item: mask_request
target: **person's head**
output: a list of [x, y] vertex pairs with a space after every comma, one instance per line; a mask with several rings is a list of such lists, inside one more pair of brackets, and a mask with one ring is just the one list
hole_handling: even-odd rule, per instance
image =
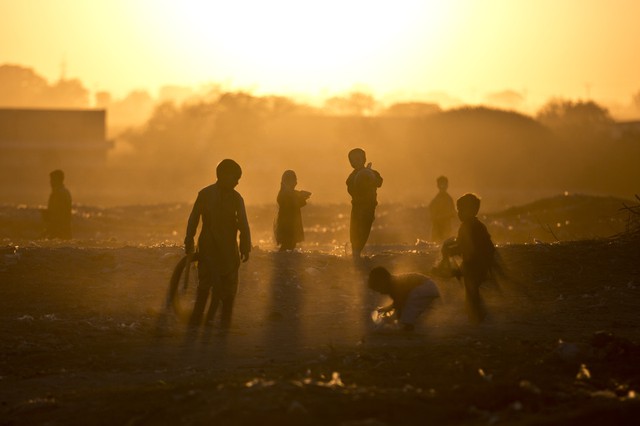
[[281, 180], [281, 188], [286, 188], [293, 189], [296, 187], [297, 183], [297, 177], [294, 171], [292, 170], [286, 170], [283, 174]]
[[391, 290], [391, 274], [385, 267], [379, 266], [372, 269], [369, 274], [368, 281], [368, 287], [373, 290], [379, 293], [385, 294], [389, 294]]
[[436, 183], [437, 181], [437, 186], [440, 191], [446, 191], [448, 188], [448, 178], [445, 176], [441, 176], [437, 178]]
[[64, 173], [62, 170], [58, 169], [53, 171], [49, 174], [50, 178], [50, 182], [52, 186], [58, 186], [63, 184], [64, 180]]
[[463, 222], [469, 220], [473, 218], [478, 214], [480, 206], [480, 198], [472, 193], [467, 193], [458, 199], [456, 203], [458, 214], [459, 219]]
[[223, 188], [228, 189], [233, 189], [237, 185], [242, 174], [242, 170], [238, 163], [233, 160], [229, 159], [224, 159], [217, 165], [216, 170], [217, 181]]
[[349, 161], [352, 167], [356, 169], [364, 167], [366, 160], [366, 154], [364, 150], [360, 148], [356, 148], [351, 150], [348, 154]]

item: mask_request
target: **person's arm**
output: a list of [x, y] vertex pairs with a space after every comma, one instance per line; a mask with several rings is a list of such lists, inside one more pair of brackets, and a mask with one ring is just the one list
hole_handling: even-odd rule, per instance
[[374, 184], [375, 182], [376, 187], [381, 187], [383, 182], [383, 179], [378, 171], [374, 170], [372, 170], [374, 179]]
[[246, 262], [249, 258], [249, 254], [251, 250], [251, 241], [250, 230], [244, 202], [241, 196], [238, 194], [238, 209], [237, 213], [239, 236], [240, 243], [239, 244], [240, 255], [243, 262]]
[[186, 234], [184, 242], [185, 246], [185, 252], [189, 254], [193, 253], [195, 249], [194, 239], [198, 226], [201, 214], [202, 204], [201, 198], [199, 194], [195, 202], [188, 220]]
[[447, 200], [447, 218], [454, 219], [456, 218], [456, 208], [453, 199], [450, 195], [448, 195]]
[[311, 195], [311, 193], [307, 191], [300, 190], [296, 190], [295, 192], [296, 200], [298, 206], [301, 207], [305, 206], [307, 204], [307, 200]]
[[450, 238], [446, 240], [442, 243], [441, 250], [442, 256], [446, 258], [461, 254], [459, 243], [459, 237], [457, 238]]
[[385, 306], [379, 307], [377, 309], [378, 312], [381, 313], [387, 313], [395, 309], [395, 303], [392, 301], [391, 303]]
[[348, 193], [353, 197], [355, 192], [354, 183], [355, 171], [353, 172], [351, 172], [346, 181], [347, 189]]
[[72, 200], [70, 192], [66, 189], [64, 192], [63, 204], [65, 213], [70, 216], [71, 216], [72, 206]]

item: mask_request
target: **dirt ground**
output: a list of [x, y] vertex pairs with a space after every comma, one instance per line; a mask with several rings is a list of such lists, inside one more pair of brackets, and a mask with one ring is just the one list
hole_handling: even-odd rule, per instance
[[[371, 266], [384, 265], [396, 273], [414, 271], [428, 274], [438, 257], [438, 249], [432, 244], [373, 244], [366, 261], [355, 265], [333, 238], [324, 246], [307, 245], [302, 252], [279, 253], [264, 245], [255, 248], [249, 261], [241, 266], [239, 291], [231, 330], [226, 334], [215, 326], [194, 335], [185, 332], [191, 293], [184, 294], [182, 313], [175, 315], [164, 309], [169, 276], [182, 254], [178, 236], [160, 237], [141, 225], [128, 234], [107, 235], [96, 226], [89, 232], [90, 215], [84, 217], [85, 236], [69, 242], [30, 239], [19, 233], [16, 217], [29, 216], [28, 209], [13, 209], [9, 216], [6, 209], [0, 225], [11, 223], [13, 235], [5, 236], [0, 261], [0, 425], [166, 424], [383, 425], [444, 424], [637, 424], [640, 417], [640, 239], [632, 236], [559, 242], [501, 243], [498, 249], [508, 277], [483, 289], [489, 312], [489, 320], [478, 326], [469, 325], [464, 315], [462, 289], [457, 281], [437, 279], [443, 298], [412, 334], [375, 328], [370, 319], [370, 310], [386, 301], [364, 289], [364, 279]], [[160, 216], [153, 216], [157, 227], [164, 222]], [[94, 222], [110, 217], [105, 211]]]

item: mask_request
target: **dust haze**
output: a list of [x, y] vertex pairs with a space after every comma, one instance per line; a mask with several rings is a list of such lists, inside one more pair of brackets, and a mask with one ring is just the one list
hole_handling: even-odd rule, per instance
[[[50, 84], [25, 67], [3, 66], [0, 75], [14, 91], [0, 91], [0, 210], [1, 354], [0, 422], [12, 424], [84, 424], [97, 418], [107, 424], [332, 424], [355, 425], [447, 423], [493, 424], [558, 423], [603, 418], [620, 424], [637, 419], [640, 347], [638, 329], [640, 208], [638, 204], [640, 133], [636, 122], [618, 122], [595, 101], [552, 99], [533, 116], [495, 106], [520, 103], [521, 98], [512, 91], [490, 93], [491, 104], [445, 108], [432, 102], [412, 101], [384, 105], [365, 93], [356, 92], [329, 98], [321, 105], [308, 105], [290, 98], [212, 89], [198, 95], [180, 88], [167, 89], [161, 103], [141, 91], [117, 100], [102, 92], [94, 105], [80, 81]], [[437, 192], [436, 178], [447, 175], [452, 198], [473, 191], [483, 198], [479, 218], [487, 226], [505, 269], [501, 280], [482, 289], [490, 317], [479, 326], [469, 324], [464, 313], [465, 289], [455, 278], [436, 278], [442, 300], [417, 323], [414, 334], [373, 328], [370, 312], [387, 301], [365, 287], [370, 268], [383, 265], [394, 273], [416, 272], [429, 275], [442, 254], [431, 234], [428, 204]], [[195, 336], [185, 332], [196, 284], [192, 281], [181, 295], [182, 311], [166, 309], [168, 283], [176, 264], [184, 258], [184, 230], [198, 190], [214, 182], [217, 163], [231, 157], [244, 169], [237, 190], [244, 196], [252, 237], [251, 259], [239, 267], [239, 289], [230, 331], [206, 326]], [[346, 153], [360, 146], [385, 181], [379, 189], [376, 216], [362, 260], [352, 260], [349, 251], [349, 198], [345, 181], [351, 170]], [[273, 234], [277, 195], [284, 170], [295, 170], [299, 188], [313, 193], [302, 211], [305, 239], [296, 250], [278, 253]], [[64, 169], [65, 183], [73, 197], [73, 240], [43, 238], [41, 209], [49, 194], [48, 175], [53, 169]]]
[[[156, 100], [144, 91], [134, 91], [122, 99], [115, 99], [107, 92], [98, 92], [93, 102], [81, 80], [66, 80], [50, 83], [29, 68], [13, 65], [0, 66], [1, 106], [8, 109], [31, 108], [79, 109], [94, 106], [105, 110], [104, 139], [110, 143], [103, 160], [85, 162], [75, 154], [55, 152], [29, 164], [17, 164], [5, 155], [0, 202], [38, 204], [47, 199], [46, 175], [49, 169], [65, 169], [77, 203], [105, 206], [173, 202], [192, 202], [196, 190], [215, 180], [215, 166], [222, 158], [234, 158], [244, 169], [239, 188], [249, 205], [274, 203], [281, 173], [288, 168], [297, 172], [300, 185], [313, 193], [312, 204], [348, 203], [344, 181], [350, 170], [345, 154], [354, 147], [362, 147], [386, 182], [379, 192], [380, 203], [425, 204], [436, 194], [435, 178], [447, 175], [453, 196], [476, 191], [484, 199], [483, 209], [496, 210], [567, 192], [633, 197], [640, 172], [635, 163], [640, 154], [638, 126], [616, 121], [606, 108], [590, 100], [551, 99], [533, 116], [511, 110], [523, 95], [511, 90], [487, 94], [488, 106], [461, 106], [444, 110], [436, 103], [413, 101], [383, 104], [367, 93], [355, 92], [329, 98], [318, 107], [281, 96], [260, 96], [245, 92], [226, 92], [215, 85], [200, 91], [178, 86], [165, 86]], [[11, 134], [30, 131], [28, 124], [16, 125], [9, 116], [2, 124], [4, 139], [11, 140]], [[40, 139], [46, 139], [47, 129], [40, 129]], [[77, 122], [69, 133], [78, 133]], [[42, 186], [36, 183], [42, 174]]]

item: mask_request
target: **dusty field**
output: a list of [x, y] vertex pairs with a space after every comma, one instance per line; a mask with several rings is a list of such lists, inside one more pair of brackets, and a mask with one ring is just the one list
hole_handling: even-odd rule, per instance
[[[85, 218], [86, 236], [66, 243], [28, 239], [16, 224], [28, 209], [5, 215], [3, 225], [11, 221], [13, 234], [5, 237], [0, 268], [0, 423], [12, 425], [55, 424], [238, 424], [367, 425], [438, 424], [637, 424], [640, 413], [640, 313], [640, 240], [630, 237], [550, 243], [500, 245], [499, 251], [510, 278], [484, 290], [491, 317], [477, 328], [468, 324], [463, 313], [462, 289], [456, 281], [438, 280], [444, 299], [411, 334], [373, 329], [368, 312], [384, 301], [364, 289], [363, 278], [371, 266], [384, 265], [396, 272], [415, 271], [427, 273], [437, 259], [437, 248], [428, 244], [375, 245], [369, 249], [370, 259], [358, 266], [343, 254], [339, 237], [329, 235], [324, 247], [308, 245], [303, 253], [274, 253], [265, 242], [241, 268], [241, 282], [231, 332], [224, 334], [214, 327], [194, 336], [185, 334], [184, 315], [167, 314], [164, 305], [169, 275], [181, 255], [178, 236], [155, 231], [171, 220], [159, 214], [148, 227], [127, 209], [123, 214], [132, 230], [106, 236], [98, 219]], [[156, 210], [139, 208], [148, 219]]]

